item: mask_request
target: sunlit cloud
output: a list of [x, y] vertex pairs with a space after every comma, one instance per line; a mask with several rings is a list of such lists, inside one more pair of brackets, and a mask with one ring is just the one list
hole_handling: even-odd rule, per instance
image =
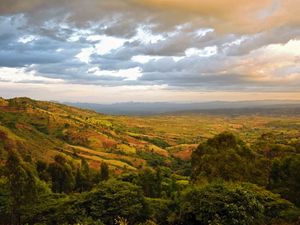
[[51, 79], [41, 76], [40, 76], [35, 72], [37, 71], [27, 71], [23, 68], [15, 68], [1, 67], [0, 70], [0, 82], [6, 82], [25, 83], [63, 83], [63, 80], [59, 79]]
[[218, 48], [217, 50], [217, 46], [209, 46], [202, 49], [192, 48], [190, 48], [185, 51], [185, 55], [188, 57], [195, 55], [203, 57], [209, 57], [217, 54]]
[[[48, 90], [49, 99], [57, 95], [50, 91], [54, 84], [60, 84], [61, 93], [70, 87], [69, 98], [78, 99], [77, 92], [88, 93], [81, 101], [87, 101], [93, 91], [100, 94], [105, 88], [105, 94], [116, 93], [111, 95], [110, 101], [121, 101], [117, 94], [122, 92], [122, 98], [129, 100], [150, 101], [155, 100], [186, 101], [198, 99], [203, 100], [224, 98], [262, 98], [257, 93], [268, 93], [261, 95], [267, 98], [280, 98], [280, 93], [289, 98], [299, 98], [300, 86], [300, 21], [298, 0], [264, 0], [258, 1], [236, 0], [144, 0], [110, 0], [90, 0], [88, 5], [85, 1], [75, 0], [48, 1], [42, 0], [16, 0], [8, 4], [0, 4], [0, 83], [3, 87], [8, 84], [12, 89], [4, 88], [1, 94], [12, 95], [23, 91], [34, 96], [31, 91], [24, 91], [32, 84], [36, 91]], [[96, 97], [92, 97], [93, 101], [97, 101]], [[138, 98], [133, 94], [139, 94]]]

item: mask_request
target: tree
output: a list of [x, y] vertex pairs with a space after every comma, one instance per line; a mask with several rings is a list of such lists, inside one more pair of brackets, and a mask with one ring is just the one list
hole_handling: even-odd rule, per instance
[[0, 180], [0, 219], [1, 217], [0, 223], [1, 225], [5, 225], [10, 224], [11, 220], [9, 219], [11, 219], [9, 207], [9, 191], [7, 185], [7, 180], [5, 177], [1, 177]]
[[81, 192], [90, 190], [92, 187], [92, 180], [91, 173], [88, 162], [84, 159], [82, 159], [81, 162], [81, 167], [78, 167], [76, 171], [75, 180], [75, 190]]
[[217, 184], [210, 184], [206, 186], [194, 186], [186, 190], [182, 195], [180, 202], [180, 209], [178, 213], [179, 217], [179, 223], [192, 225], [201, 224], [206, 225], [215, 224], [230, 225], [234, 224], [239, 225], [265, 224], [273, 219], [280, 218], [282, 214], [288, 210], [293, 209], [293, 205], [287, 201], [280, 198], [280, 196], [267, 191], [252, 184], [246, 184], [219, 183]]
[[137, 186], [130, 183], [109, 179], [111, 180], [100, 182], [92, 191], [74, 195], [56, 194], [47, 195], [36, 204], [31, 206], [32, 216], [27, 220], [29, 224], [98, 224], [115, 225], [115, 219], [119, 216], [128, 220], [129, 224], [137, 224], [144, 221], [148, 217], [147, 205], [143, 196], [141, 189]]
[[81, 170], [79, 169], [81, 168], [77, 168], [75, 178], [75, 190], [79, 192], [83, 192], [85, 189], [84, 182], [85, 178]]
[[92, 187], [92, 172], [87, 161], [83, 158], [82, 157], [81, 164], [81, 168], [84, 178], [84, 190], [90, 190]]
[[48, 168], [48, 171], [51, 176], [52, 184], [52, 191], [55, 192], [62, 193], [62, 192], [66, 193], [70, 193], [73, 189], [74, 188], [75, 180], [73, 175], [71, 166], [67, 163], [66, 159], [61, 155], [57, 155], [56, 157], [55, 155], [55, 162], [51, 163]]
[[38, 175], [40, 179], [46, 181], [47, 183], [50, 179], [50, 175], [47, 170], [48, 170], [48, 164], [46, 162], [39, 160], [36, 163], [36, 169], [38, 173]]
[[171, 209], [171, 201], [169, 200], [157, 198], [146, 198], [146, 200], [148, 207], [149, 211], [149, 215], [150, 219], [158, 222], [158, 224], [168, 224], [168, 218], [171, 212], [170, 207]]
[[100, 172], [100, 180], [103, 181], [108, 180], [109, 178], [109, 167], [107, 163], [103, 162], [101, 163]]
[[113, 179], [107, 180], [109, 181], [102, 182], [94, 189], [85, 196], [84, 199], [79, 202], [78, 205], [82, 212], [84, 210], [88, 212], [88, 216], [94, 220], [100, 220], [104, 222], [104, 224], [110, 225], [114, 225], [114, 219], [119, 216], [128, 219], [129, 224], [135, 224], [136, 222], [140, 222], [146, 219], [147, 214], [147, 210], [145, 200], [139, 187], [127, 182], [113, 180]]
[[192, 178], [194, 181], [201, 180], [206, 180], [210, 182], [217, 179], [228, 181], [245, 181], [259, 184], [266, 185], [268, 181], [268, 175], [270, 167], [269, 161], [262, 156], [255, 153], [241, 140], [233, 134], [228, 132], [224, 132], [209, 139], [205, 142], [200, 144], [196, 150], [192, 154]]
[[300, 155], [290, 155], [292, 156], [287, 156], [281, 159], [275, 159], [272, 164], [272, 168], [270, 173], [270, 177], [269, 188], [274, 191], [280, 194], [285, 198], [296, 204], [299, 208], [300, 204]]
[[22, 224], [22, 217], [21, 219], [22, 214], [28, 205], [32, 204], [36, 200], [38, 192], [37, 189], [37, 181], [33, 171], [32, 172], [31, 168], [24, 163], [22, 161], [15, 151], [9, 151], [8, 157], [5, 166], [5, 175], [7, 179], [7, 184], [9, 196], [10, 220], [10, 224], [14, 225], [18, 225]]
[[83, 157], [81, 160], [81, 168], [84, 175], [89, 179], [90, 175], [90, 168], [88, 163]]
[[162, 178], [160, 172], [160, 170], [154, 171], [153, 169], [147, 168], [145, 169], [140, 171], [139, 176], [139, 178], [137, 184], [141, 186], [143, 190], [145, 196], [150, 197], [160, 197], [161, 191], [161, 184]]

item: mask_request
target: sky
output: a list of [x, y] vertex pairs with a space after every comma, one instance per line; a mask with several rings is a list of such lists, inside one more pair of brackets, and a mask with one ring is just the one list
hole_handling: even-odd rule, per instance
[[300, 100], [300, 0], [124, 0], [0, 0], [0, 96], [7, 98], [23, 96], [44, 100], [103, 103], [134, 101], [143, 102], [197, 102], [221, 100], [226, 101], [276, 99]]

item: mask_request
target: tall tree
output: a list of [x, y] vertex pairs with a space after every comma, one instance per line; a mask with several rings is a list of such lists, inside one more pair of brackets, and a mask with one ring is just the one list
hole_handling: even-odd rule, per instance
[[84, 181], [85, 179], [83, 174], [81, 170], [79, 169], [81, 168], [77, 168], [75, 178], [75, 190], [79, 192], [83, 192], [85, 189], [84, 185]]
[[272, 169], [270, 173], [270, 177], [269, 188], [275, 192], [279, 193], [283, 197], [289, 200], [294, 203], [299, 207], [300, 205], [300, 155], [290, 155], [292, 156], [287, 156], [281, 159], [275, 159], [272, 165]]
[[22, 224], [21, 216], [24, 209], [31, 203], [33, 203], [37, 196], [37, 191], [36, 178], [32, 170], [24, 163], [22, 161], [18, 155], [13, 151], [9, 151], [8, 157], [5, 166], [5, 175], [7, 178], [7, 182], [9, 193], [10, 220], [10, 224], [14, 225], [18, 225]]
[[160, 170], [155, 171], [149, 168], [146, 168], [139, 173], [139, 179], [138, 183], [142, 188], [144, 192], [145, 196], [150, 197], [160, 197], [161, 191], [161, 183], [162, 179], [161, 175]]
[[92, 175], [91, 171], [92, 172], [86, 159], [82, 158], [81, 163], [81, 169], [83, 177], [83, 181], [84, 191], [88, 191], [89, 190], [92, 188]]
[[51, 176], [52, 184], [52, 188], [53, 192], [63, 193], [69, 193], [73, 190], [75, 182], [74, 175], [73, 177], [71, 165], [69, 165], [64, 157], [60, 155], [56, 155], [58, 156], [55, 156], [55, 162], [51, 163], [49, 166], [48, 170]]
[[103, 162], [101, 163], [100, 172], [100, 179], [101, 181], [108, 180], [109, 178], [109, 167], [107, 163]]

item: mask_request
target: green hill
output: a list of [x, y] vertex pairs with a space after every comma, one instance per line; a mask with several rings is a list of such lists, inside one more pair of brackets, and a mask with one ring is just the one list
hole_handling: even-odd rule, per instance
[[98, 167], [102, 160], [117, 170], [134, 170], [144, 166], [147, 162], [140, 156], [147, 153], [156, 155], [161, 158], [167, 159], [168, 155], [166, 151], [150, 142], [136, 138], [132, 135], [128, 134], [123, 124], [117, 121], [115, 117], [101, 114], [91, 111], [68, 106], [52, 102], [37, 101], [27, 98], [16, 98], [6, 100], [2, 98], [0, 100], [0, 125], [1, 151], [1, 158], [4, 159], [6, 154], [5, 149], [10, 145], [17, 149], [24, 156], [29, 155], [34, 159], [41, 159], [47, 161], [51, 161], [58, 152], [66, 154], [75, 158], [86, 157], [92, 166]]

